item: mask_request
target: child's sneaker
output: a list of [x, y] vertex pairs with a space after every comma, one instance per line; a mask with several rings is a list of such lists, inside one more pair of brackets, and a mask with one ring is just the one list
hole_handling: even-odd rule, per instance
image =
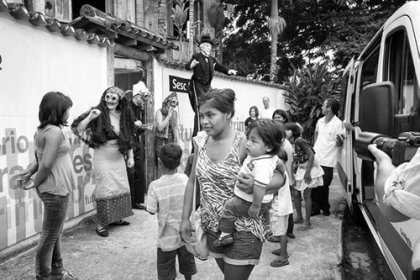
[[230, 245], [234, 243], [234, 240], [231, 234], [227, 234], [229, 235], [225, 235], [222, 237], [220, 237], [213, 242], [213, 246], [218, 247], [222, 246], [223, 247]]

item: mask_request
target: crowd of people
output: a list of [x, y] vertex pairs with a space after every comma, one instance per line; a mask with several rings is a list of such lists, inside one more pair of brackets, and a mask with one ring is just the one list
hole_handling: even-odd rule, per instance
[[[127, 226], [131, 224], [124, 219], [134, 214], [132, 209], [141, 209], [157, 215], [159, 228], [158, 233], [157, 269], [159, 279], [172, 279], [176, 278], [175, 259], [177, 255], [181, 273], [189, 280], [196, 271], [194, 256], [198, 252], [185, 244], [192, 244], [190, 218], [192, 212], [198, 211], [202, 228], [206, 237], [206, 247], [227, 279], [247, 279], [254, 267], [259, 261], [264, 240], [279, 242], [281, 247], [272, 253], [278, 256], [270, 265], [277, 267], [288, 264], [287, 238], [294, 238], [293, 223], [303, 223], [300, 231], [312, 228], [309, 219], [311, 212], [310, 190], [322, 184], [323, 172], [313, 148], [301, 136], [301, 127], [297, 124], [288, 122], [289, 116], [284, 110], [271, 108], [269, 97], [263, 97], [263, 107], [260, 111], [256, 105], [250, 108], [245, 133], [234, 129], [231, 125], [235, 112], [235, 92], [231, 89], [210, 89], [213, 70], [235, 75], [235, 70], [229, 70], [208, 55], [213, 43], [203, 36], [200, 46], [202, 53], [193, 57], [186, 67], [194, 70], [191, 86], [190, 101], [199, 123], [195, 122], [195, 136], [186, 175], [177, 173], [183, 151], [177, 143], [178, 130], [177, 115], [178, 98], [176, 93], [170, 93], [164, 100], [161, 108], [157, 109], [154, 124], [142, 123], [145, 119], [145, 107], [151, 93], [142, 81], [135, 84], [133, 90], [125, 91], [115, 86], [107, 88], [102, 94], [98, 103], [73, 120], [70, 126], [73, 133], [93, 149], [95, 187], [94, 191], [96, 232], [100, 237], [109, 237], [109, 226]], [[61, 131], [66, 126], [72, 101], [61, 92], [48, 92], [44, 97], [39, 108], [40, 124], [35, 135], [36, 161], [20, 174], [23, 182], [35, 174], [34, 184], [46, 210], [36, 258], [36, 279], [77, 279], [64, 269], [60, 249], [61, 233], [72, 188], [76, 185], [75, 175], [71, 168], [68, 143]], [[146, 187], [142, 135], [146, 129], [154, 129], [157, 178]], [[300, 191], [304, 194], [306, 215], [304, 220], [300, 209]], [[294, 222], [292, 198], [299, 209], [297, 215], [298, 219]], [[204, 79], [200, 74], [206, 64], [205, 73]]]
[[[294, 238], [294, 224], [300, 224], [295, 230], [307, 231], [312, 229], [311, 216], [321, 214], [330, 216], [329, 192], [333, 171], [343, 139], [343, 124], [337, 116], [339, 102], [332, 98], [326, 99], [322, 107], [323, 116], [316, 124], [314, 145], [302, 137], [302, 125], [290, 121], [292, 117], [285, 110], [272, 108], [268, 97], [263, 98], [263, 109], [253, 105], [245, 122], [245, 133], [232, 128], [236, 96], [232, 89], [212, 89], [210, 85], [212, 74], [205, 81], [196, 75], [191, 87], [190, 100], [196, 116], [196, 134], [193, 140], [193, 148], [184, 174], [178, 173], [183, 151], [177, 143], [177, 93], [170, 93], [157, 111], [154, 126], [156, 159], [158, 176], [147, 188], [145, 184], [142, 133], [153, 125], [143, 123], [145, 109], [150, 93], [143, 81], [135, 84], [132, 91], [124, 91], [117, 87], [109, 87], [102, 94], [98, 104], [76, 118], [71, 124], [72, 132], [93, 149], [93, 157], [95, 185], [94, 193], [96, 209], [96, 233], [103, 238], [109, 236], [109, 226], [129, 226], [129, 222], [124, 219], [134, 214], [132, 209], [142, 209], [157, 215], [158, 224], [157, 251], [158, 279], [176, 279], [175, 257], [178, 257], [179, 271], [187, 279], [191, 279], [196, 272], [195, 258], [207, 254], [214, 258], [225, 279], [247, 279], [260, 258], [264, 241], [278, 242], [280, 246], [271, 252], [276, 256], [270, 266], [279, 267], [290, 264], [287, 249], [288, 238]], [[35, 161], [20, 173], [21, 181], [25, 182], [34, 175], [33, 184], [44, 205], [44, 220], [36, 255], [36, 279], [77, 279], [63, 267], [60, 241], [70, 195], [77, 184], [69, 153], [69, 144], [62, 132], [62, 127], [67, 126], [72, 100], [61, 92], [48, 92], [42, 99], [39, 108], [39, 123], [35, 136]], [[204, 37], [200, 45], [202, 56], [194, 56], [186, 67], [192, 69], [214, 60], [210, 55], [211, 41]], [[204, 233], [205, 239], [193, 239], [191, 219], [195, 212], [199, 218], [198, 225]], [[389, 160], [372, 145], [370, 149], [386, 169], [392, 171]], [[388, 191], [385, 196], [388, 204], [399, 204], [393, 192]], [[233, 70], [229, 70], [215, 62], [208, 65], [228, 74], [234, 74]], [[302, 200], [304, 204], [305, 213], [302, 212]]]

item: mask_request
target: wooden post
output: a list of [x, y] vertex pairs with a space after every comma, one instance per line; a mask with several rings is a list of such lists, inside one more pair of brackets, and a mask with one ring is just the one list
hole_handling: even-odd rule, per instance
[[108, 47], [107, 50], [107, 82], [108, 86], [114, 86], [115, 80], [114, 60], [114, 48], [112, 47]]
[[194, 53], [194, 36], [195, 32], [194, 21], [195, 21], [194, 14], [194, 0], [190, 0], [189, 11], [189, 21], [190, 25], [189, 44], [189, 48], [188, 46], [189, 53], [187, 57], [187, 59], [191, 57]]
[[[149, 186], [150, 182], [156, 179], [156, 168], [157, 164], [155, 158], [155, 138], [153, 130], [145, 130], [145, 173], [146, 185]], [[145, 123], [154, 123], [155, 101], [154, 77], [153, 68], [153, 56], [150, 56], [145, 64], [146, 70], [146, 86], [150, 89], [151, 95], [150, 102], [146, 104], [145, 113]]]

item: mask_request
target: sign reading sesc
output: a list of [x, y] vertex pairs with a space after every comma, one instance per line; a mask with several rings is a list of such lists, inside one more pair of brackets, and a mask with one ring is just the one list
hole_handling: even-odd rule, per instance
[[188, 87], [190, 80], [188, 79], [178, 77], [169, 75], [169, 90], [172, 92], [183, 92], [188, 93]]

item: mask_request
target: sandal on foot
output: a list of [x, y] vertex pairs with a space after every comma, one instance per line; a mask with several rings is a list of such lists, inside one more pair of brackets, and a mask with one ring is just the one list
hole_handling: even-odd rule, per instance
[[[272, 250], [271, 253], [277, 256], [281, 256], [281, 249], [274, 249], [276, 250]], [[288, 260], [289, 256], [286, 252], [286, 257]]]
[[109, 225], [120, 226], [125, 226], [130, 225], [130, 222], [125, 221], [123, 220], [119, 220], [121, 221], [114, 222]]
[[273, 235], [267, 238], [267, 239], [269, 242], [278, 243], [280, 242], [280, 236], [275, 236]]
[[106, 228], [104, 227], [100, 227], [102, 228], [97, 228], [96, 231], [97, 234], [102, 237], [108, 237], [109, 235], [109, 234]]
[[301, 231], [305, 231], [309, 230], [313, 228], [311, 225], [312, 224], [305, 224], [307, 225], [303, 225], [295, 228], [297, 229], [295, 230]]
[[288, 259], [282, 258], [284, 257], [279, 256], [279, 257], [275, 259], [275, 260], [270, 263], [270, 266], [275, 267], [279, 267], [287, 265], [289, 265], [289, 263]]

